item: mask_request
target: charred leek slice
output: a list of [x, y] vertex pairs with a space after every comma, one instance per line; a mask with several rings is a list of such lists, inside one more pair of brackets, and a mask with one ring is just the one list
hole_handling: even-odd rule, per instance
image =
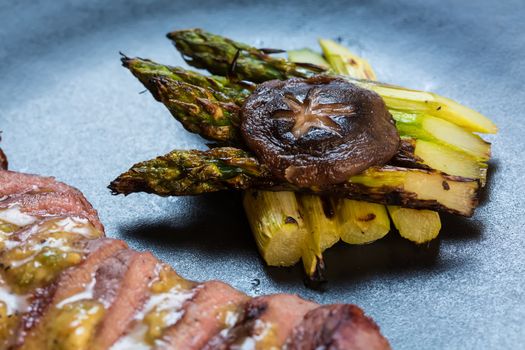
[[324, 280], [324, 261], [322, 257], [322, 252], [336, 243], [339, 239], [339, 234], [340, 230], [338, 224], [332, 204], [328, 198], [324, 199], [316, 195], [302, 194], [297, 195], [302, 215], [304, 219], [308, 233], [302, 258], [303, 263], [306, 274], [311, 281], [319, 282]]
[[329, 63], [318, 53], [308, 48], [297, 50], [291, 50], [287, 51], [288, 59], [293, 62], [300, 63], [300, 62], [313, 64], [329, 69], [330, 67]]
[[337, 216], [340, 226], [340, 236], [343, 241], [350, 244], [363, 244], [370, 243], [383, 237], [390, 231], [390, 221], [384, 205], [359, 201], [344, 199], [334, 199], [335, 203]]
[[447, 174], [452, 175], [475, 179], [480, 179], [482, 186], [484, 186], [486, 181], [487, 164], [464, 152], [456, 150], [450, 147], [440, 144], [419, 139], [404, 140], [411, 143], [413, 147], [413, 156], [417, 159], [420, 164], [425, 165], [432, 169], [435, 169]]
[[441, 226], [438, 212], [427, 210], [419, 210], [403, 208], [398, 206], [388, 206], [388, 210], [394, 224], [401, 236], [418, 244], [421, 244], [430, 241], [438, 236]]
[[[273, 192], [248, 190], [243, 195], [243, 203], [250, 226], [261, 254], [266, 263], [271, 266], [291, 266], [298, 262], [302, 255], [308, 233], [308, 231], [301, 215], [295, 193], [286, 191], [280, 192]], [[310, 265], [316, 266], [315, 255]]]

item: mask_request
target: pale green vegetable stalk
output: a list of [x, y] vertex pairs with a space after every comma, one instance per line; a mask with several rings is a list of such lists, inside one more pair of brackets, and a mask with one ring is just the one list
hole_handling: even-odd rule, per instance
[[[349, 244], [363, 244], [381, 238], [389, 232], [390, 228], [387, 212], [384, 206], [376, 204], [360, 202], [349, 200], [337, 200], [337, 215], [342, 224], [341, 239]], [[404, 208], [396, 210], [389, 206], [389, 210], [395, 226], [403, 237], [419, 243], [435, 238], [439, 233], [441, 226], [439, 214], [435, 211]], [[339, 74], [352, 76], [353, 78], [375, 80], [376, 76], [368, 62], [334, 41], [321, 39], [320, 44], [326, 57], [331, 64], [333, 70]], [[444, 169], [448, 164], [441, 163], [440, 153], [435, 154], [436, 150], [431, 143], [422, 143], [417, 139], [414, 145], [416, 154], [424, 153], [422, 158], [429, 167], [433, 168], [437, 165]], [[390, 108], [394, 102], [398, 108], [405, 109], [406, 100], [398, 100], [392, 97], [396, 91], [385, 88], [382, 95], [386, 102], [391, 99]], [[440, 121], [430, 126], [428, 133], [432, 134], [430, 130], [434, 130], [435, 124], [451, 124], [444, 120], [427, 116], [427, 123], [430, 118]], [[451, 167], [458, 167], [461, 165], [454, 162]], [[390, 93], [386, 100], [384, 95]], [[419, 126], [426, 122], [420, 121]], [[415, 137], [420, 135], [408, 134]], [[372, 82], [370, 86], [376, 86]]]

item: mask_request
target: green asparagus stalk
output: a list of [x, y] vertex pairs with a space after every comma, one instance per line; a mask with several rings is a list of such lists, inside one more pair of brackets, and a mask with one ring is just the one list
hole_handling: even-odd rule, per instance
[[370, 201], [383, 204], [400, 205], [413, 208], [439, 210], [465, 216], [471, 216], [478, 202], [479, 181], [444, 174], [432, 170], [410, 169], [389, 166], [379, 167], [372, 167], [359, 175], [353, 176], [346, 182], [321, 188], [299, 188], [289, 183], [280, 181], [272, 177], [268, 169], [246, 151], [229, 147], [223, 147], [205, 151], [189, 150], [181, 151], [177, 150], [151, 160], [139, 163], [113, 181], [109, 187], [114, 193], [128, 194], [134, 192], [141, 192], [155, 193], [162, 196], [177, 195], [192, 195], [229, 189], [244, 190], [251, 188], [275, 190], [302, 191], [307, 193]]
[[265, 52], [274, 50], [258, 49], [242, 43], [217, 35], [206, 32], [200, 29], [192, 29], [171, 32], [167, 35], [173, 42], [177, 49], [183, 56], [188, 64], [198, 68], [205, 68], [213, 74], [234, 77], [240, 80], [247, 80], [258, 83], [274, 79], [286, 79], [293, 76], [306, 78], [326, 70], [324, 68], [308, 64], [304, 65], [295, 64], [285, 59], [272, 57]]
[[[239, 122], [238, 109], [234, 105], [240, 105], [250, 90], [242, 85], [225, 81], [220, 77], [208, 77], [179, 68], [162, 65], [146, 60], [135, 58], [123, 58], [124, 65], [148, 88], [157, 99], [165, 104], [176, 118], [182, 122], [188, 130], [196, 132], [209, 139], [232, 145], [239, 144], [239, 136], [237, 130]], [[396, 121], [396, 125], [401, 135], [431, 142], [439, 146], [449, 154], [456, 154], [463, 159], [475, 159], [475, 163], [481, 166], [481, 172], [487, 165], [483, 163], [490, 157], [490, 145], [477, 136], [445, 120], [418, 113], [410, 113], [392, 110], [392, 115]], [[214, 98], [206, 99], [210, 94]], [[448, 173], [463, 176], [464, 174]], [[299, 59], [306, 59], [303, 55]], [[192, 85], [197, 83], [202, 85]]]
[[221, 143], [235, 145], [241, 143], [239, 132], [239, 114], [240, 106], [250, 92], [250, 86], [229, 82], [226, 78], [214, 76], [209, 77], [178, 67], [162, 65], [146, 59], [122, 57], [123, 65], [131, 71], [133, 75], [139, 79], [155, 98], [166, 106], [174, 118], [180, 122], [188, 131], [196, 133], [207, 139]]
[[179, 67], [159, 64], [148, 59], [134, 58], [123, 56], [121, 60], [123, 66], [130, 70], [132, 74], [144, 84], [158, 101], [162, 102], [162, 97], [157, 94], [157, 86], [151, 82], [151, 78], [168, 78], [172, 80], [186, 83], [203, 88], [210, 92], [218, 101], [227, 102], [233, 101], [240, 106], [251, 93], [255, 86], [253, 84], [238, 82], [233, 82], [232, 80], [222, 76], [206, 76], [196, 72]]
[[[184, 56], [188, 64], [200, 68], [204, 68], [214, 74], [225, 75], [234, 72], [236, 77], [243, 80], [258, 82], [274, 79], [285, 79], [293, 77], [309, 77], [319, 72], [319, 67], [312, 69], [311, 65], [300, 65], [281, 59], [273, 58], [264, 53], [264, 50], [257, 49], [245, 44], [236, 42], [221, 36], [208, 33], [198, 29], [171, 32], [167, 35]], [[456, 102], [432, 93], [408, 89], [387, 84], [347, 77], [355, 83], [378, 93], [384, 100], [389, 109], [405, 111], [416, 111], [447, 120], [469, 131], [485, 133], [497, 133], [497, 128], [494, 123], [484, 116]]]
[[[123, 63], [152, 93], [155, 98], [165, 104], [177, 120], [181, 121], [188, 131], [195, 132], [208, 139], [232, 146], [242, 144], [238, 130], [239, 118], [237, 105], [241, 105], [250, 88], [226, 81], [221, 77], [208, 77], [181, 68], [162, 65], [148, 60], [124, 57]], [[429, 168], [440, 170], [450, 175], [482, 179], [483, 184], [486, 171], [485, 159], [490, 152], [490, 146], [476, 136], [446, 121], [433, 117], [394, 111], [393, 115], [397, 122], [398, 131], [408, 140], [404, 143], [412, 144], [410, 153], [403, 152], [403, 146], [397, 158], [404, 158], [403, 166]], [[299, 55], [299, 59], [305, 59], [304, 55]], [[310, 51], [309, 55], [316, 54]]]
[[151, 78], [150, 83], [156, 87], [156, 94], [171, 113], [188, 131], [199, 134], [205, 138], [222, 143], [227, 143], [236, 144], [241, 142], [239, 131], [240, 120], [239, 115], [240, 107], [232, 101], [225, 102], [216, 99], [210, 90], [183, 82], [161, 77], [159, 78]]

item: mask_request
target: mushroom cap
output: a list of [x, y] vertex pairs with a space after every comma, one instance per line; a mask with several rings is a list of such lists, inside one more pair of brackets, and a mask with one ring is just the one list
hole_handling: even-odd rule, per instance
[[374, 92], [357, 86], [342, 78], [320, 75], [308, 79], [294, 78], [283, 81], [274, 80], [263, 83], [248, 97], [242, 108], [241, 134], [248, 146], [276, 177], [302, 187], [321, 186], [340, 183], [372, 166], [385, 164], [396, 154], [400, 141], [395, 124], [381, 97]]

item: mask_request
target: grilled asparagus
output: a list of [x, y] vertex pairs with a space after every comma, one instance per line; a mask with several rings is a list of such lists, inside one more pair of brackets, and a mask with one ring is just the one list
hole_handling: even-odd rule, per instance
[[[171, 32], [168, 36], [183, 55], [187, 63], [195, 67], [206, 69], [212, 73], [222, 75], [234, 74], [238, 79], [256, 82], [261, 82], [273, 79], [286, 79], [292, 77], [309, 77], [324, 70], [324, 68], [309, 64], [302, 64], [292, 63], [285, 60], [269, 56], [263, 50], [197, 29]], [[408, 89], [387, 84], [347, 77], [354, 83], [376, 92], [383, 98], [389, 109], [420, 112], [447, 120], [464, 128], [469, 131], [485, 133], [497, 133], [497, 128], [494, 123], [484, 116], [456, 102], [433, 93]]]
[[314, 194], [320, 194], [353, 199], [359, 199], [383, 204], [400, 205], [410, 208], [440, 210], [464, 216], [472, 216], [478, 200], [479, 181], [445, 174], [431, 170], [403, 168], [388, 166], [370, 168], [359, 175], [353, 176], [344, 183], [323, 187], [299, 188], [289, 183], [280, 181], [273, 177], [268, 169], [246, 151], [229, 147], [219, 147], [207, 151], [189, 150], [176, 150], [154, 159], [136, 164], [112, 182], [109, 187], [114, 193], [128, 194], [134, 192], [144, 192], [153, 193], [163, 196], [178, 195], [193, 195], [230, 189], [243, 190], [254, 188], [262, 189], [299, 191]]

